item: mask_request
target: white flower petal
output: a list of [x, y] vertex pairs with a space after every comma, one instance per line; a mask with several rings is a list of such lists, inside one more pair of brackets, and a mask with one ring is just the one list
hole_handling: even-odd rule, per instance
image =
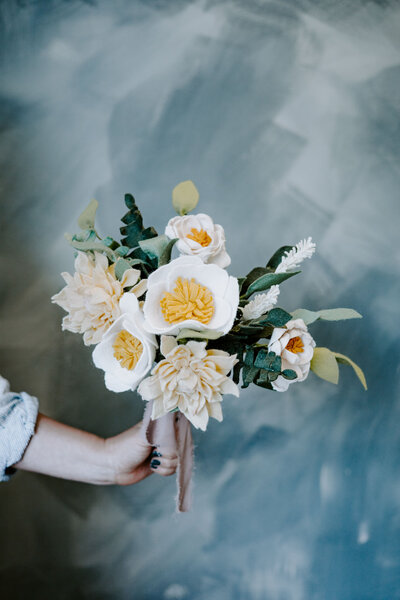
[[211, 417], [215, 419], [220, 422], [222, 422], [223, 418], [222, 407], [220, 402], [214, 402], [216, 403], [208, 404], [207, 406], [209, 417]]
[[207, 427], [209, 416], [207, 406], [204, 406], [198, 413], [192, 414], [186, 411], [185, 415], [195, 428], [205, 431]]
[[106, 371], [105, 376], [105, 385], [107, 389], [116, 393], [119, 393], [130, 390], [130, 386], [123, 382], [119, 379], [115, 377], [112, 373]]
[[138, 281], [140, 277], [140, 271], [136, 269], [132, 268], [124, 271], [121, 283], [123, 288], [127, 287], [131, 287], [135, 285]]
[[151, 419], [155, 420], [167, 414], [167, 411], [165, 411], [161, 397], [160, 398], [156, 398], [153, 402], [152, 412]]

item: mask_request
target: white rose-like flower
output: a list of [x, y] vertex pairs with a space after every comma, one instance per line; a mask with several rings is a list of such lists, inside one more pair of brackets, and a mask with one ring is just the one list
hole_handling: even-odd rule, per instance
[[178, 345], [174, 337], [163, 336], [161, 340], [161, 352], [166, 357], [153, 368], [151, 376], [143, 380], [138, 389], [144, 400], [148, 401], [153, 400], [152, 419], [156, 419], [178, 408], [195, 427], [205, 430], [210, 416], [219, 421], [223, 419], [221, 406], [222, 394], [232, 394], [239, 397], [239, 387], [227, 376], [237, 361], [236, 356], [217, 349], [206, 350], [206, 342], [189, 341], [186, 345]]
[[182, 256], [159, 268], [150, 275], [147, 281], [147, 293], [143, 308], [145, 319], [145, 328], [150, 332], [156, 334], [169, 334], [174, 335], [184, 328], [202, 331], [207, 329], [221, 332], [225, 334], [231, 329], [236, 316], [239, 302], [239, 289], [237, 279], [231, 276], [223, 269], [215, 265], [204, 264], [199, 257], [186, 257]]
[[274, 328], [267, 350], [274, 352], [281, 357], [281, 370], [290, 369], [296, 372], [297, 378], [293, 380], [287, 380], [281, 375], [272, 383], [272, 387], [277, 391], [281, 392], [286, 391], [291, 383], [304, 381], [308, 375], [310, 367], [310, 363], [314, 353], [315, 341], [309, 333], [307, 327], [302, 319], [293, 319], [286, 324], [284, 328]]
[[135, 390], [140, 381], [145, 377], [152, 367], [154, 361], [157, 344], [155, 336], [145, 331], [143, 327], [144, 318], [137, 299], [133, 293], [125, 293], [120, 300], [121, 315], [107, 331], [100, 342], [93, 351], [93, 359], [95, 366], [105, 371], [105, 384], [108, 389], [115, 392], [121, 392], [129, 390]]
[[225, 249], [225, 235], [222, 226], [215, 224], [211, 218], [205, 214], [192, 215], [178, 216], [170, 219], [165, 230], [165, 234], [171, 239], [178, 238], [177, 247], [180, 253], [186, 255], [199, 256], [203, 262], [216, 264], [222, 268], [226, 268], [232, 262]]
[[67, 285], [57, 294], [52, 297], [52, 302], [57, 304], [69, 313], [63, 320], [61, 329], [83, 334], [84, 345], [89, 345], [98, 343], [111, 324], [121, 315], [119, 302], [125, 288], [133, 286], [131, 291], [139, 298], [146, 290], [146, 280], [139, 281], [140, 271], [136, 269], [126, 269], [121, 282], [116, 278], [114, 272], [115, 268], [114, 264], [109, 265], [108, 260], [103, 254], [96, 252], [92, 255], [79, 251], [75, 263], [75, 272], [73, 276], [66, 272], [61, 274]]

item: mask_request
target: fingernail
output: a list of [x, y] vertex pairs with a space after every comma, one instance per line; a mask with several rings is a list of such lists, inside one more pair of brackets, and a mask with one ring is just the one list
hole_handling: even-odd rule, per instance
[[155, 451], [152, 452], [151, 456], [160, 457], [162, 457], [162, 454], [159, 452], [155, 450]]
[[152, 460], [150, 464], [151, 468], [156, 468], [161, 464], [159, 460], [155, 459], [153, 460]]

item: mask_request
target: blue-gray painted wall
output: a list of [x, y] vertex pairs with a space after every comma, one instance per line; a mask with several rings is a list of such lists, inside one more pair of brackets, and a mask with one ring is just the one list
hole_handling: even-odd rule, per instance
[[362, 313], [365, 319], [340, 324], [319, 322], [311, 329], [319, 344], [352, 356], [366, 372], [370, 390], [365, 393], [349, 368], [343, 366], [338, 387], [311, 376], [284, 395], [250, 388], [237, 399], [224, 399], [224, 424], [211, 423], [206, 433], [196, 432], [195, 506], [189, 515], [174, 516], [174, 481], [154, 476], [131, 488], [99, 488], [22, 473], [0, 488], [0, 596], [6, 600], [33, 598], [43, 600], [394, 600], [400, 597], [400, 403], [396, 373], [399, 361], [400, 3], [396, 1], [327, 0], [255, 1], [13, 1], [0, 3], [1, 138], [0, 371], [14, 387], [39, 396], [42, 413], [105, 436], [116, 433], [140, 419], [143, 408], [140, 398], [108, 392], [80, 337], [60, 331], [62, 311], [49, 301], [63, 284], [58, 272], [72, 269], [73, 255], [62, 235], [75, 230], [78, 213], [93, 196], [100, 202], [98, 225], [101, 232], [117, 236], [125, 192], [134, 193], [146, 221], [161, 231], [171, 216], [170, 195], [175, 183], [191, 177], [200, 190], [200, 209], [225, 227], [232, 274], [239, 276], [265, 262], [277, 247], [311, 235], [317, 244], [317, 255], [303, 264], [303, 275], [283, 284], [280, 304], [287, 309], [350, 306]]

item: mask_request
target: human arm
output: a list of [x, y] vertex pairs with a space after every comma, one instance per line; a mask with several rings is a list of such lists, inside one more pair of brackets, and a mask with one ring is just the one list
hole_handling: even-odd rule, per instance
[[101, 485], [117, 484], [122, 485], [129, 485], [140, 481], [154, 472], [164, 475], [172, 475], [176, 469], [176, 457], [171, 454], [156, 458], [161, 464], [151, 467], [153, 448], [142, 439], [140, 423], [118, 435], [107, 439], [58, 422], [39, 413], [36, 426], [36, 432], [30, 441], [21, 460], [12, 466], [17, 469], [36, 472], [66, 479]]
[[177, 460], [175, 455], [167, 453], [162, 456], [152, 456], [153, 448], [145, 442], [142, 436], [140, 423], [124, 432], [106, 440], [93, 434], [65, 425], [38, 413], [38, 403], [37, 399], [25, 393], [17, 394], [10, 392], [8, 382], [0, 377], [0, 480], [7, 481], [15, 469], [31, 471], [62, 478], [102, 485], [113, 484], [127, 485], [138, 482], [154, 472], [164, 475], [170, 475], [176, 470]]

